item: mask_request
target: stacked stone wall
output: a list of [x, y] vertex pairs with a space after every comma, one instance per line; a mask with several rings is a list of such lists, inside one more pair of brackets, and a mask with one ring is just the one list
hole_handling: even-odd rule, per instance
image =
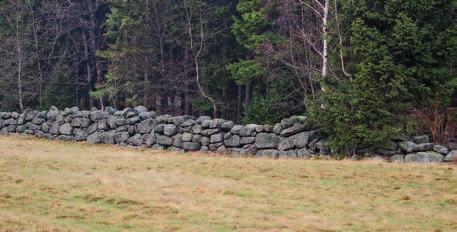
[[[198, 117], [186, 116], [158, 115], [154, 112], [148, 112], [145, 107], [139, 106], [118, 111], [108, 106], [104, 111], [95, 109], [90, 111], [80, 110], [76, 107], [60, 110], [53, 106], [47, 111], [37, 111], [29, 109], [22, 114], [15, 112], [0, 112], [0, 134], [6, 135], [13, 133], [32, 135], [40, 138], [55, 139], [67, 141], [85, 141], [92, 144], [102, 143], [129, 146], [145, 147], [155, 150], [164, 150], [171, 149], [185, 152], [190, 151], [215, 152], [223, 154], [230, 153], [239, 153], [245, 155], [251, 155], [261, 158], [302, 159], [317, 156], [329, 158], [338, 153], [327, 146], [327, 138], [317, 138], [316, 129], [305, 116], [295, 116], [285, 119], [273, 126], [251, 124], [244, 126], [235, 124], [231, 121], [220, 119], [212, 119], [207, 116]], [[457, 146], [441, 146], [430, 143], [427, 136], [418, 136], [411, 139], [405, 138], [390, 142], [386, 147], [376, 149], [376, 152], [369, 155], [398, 162], [433, 162], [452, 161], [457, 159]]]

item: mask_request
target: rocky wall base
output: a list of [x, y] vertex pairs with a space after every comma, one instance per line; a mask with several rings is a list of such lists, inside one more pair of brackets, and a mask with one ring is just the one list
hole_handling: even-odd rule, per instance
[[[235, 124], [231, 121], [203, 116], [196, 118], [192, 116], [182, 116], [158, 115], [154, 112], [148, 112], [145, 107], [139, 106], [133, 109], [129, 108], [119, 111], [108, 106], [104, 111], [95, 109], [90, 111], [80, 110], [76, 107], [60, 110], [53, 106], [47, 111], [40, 112], [29, 109], [22, 114], [15, 112], [0, 112], [0, 134], [6, 135], [13, 133], [33, 135], [39, 138], [56, 139], [67, 141], [86, 141], [92, 144], [102, 143], [126, 146], [141, 146], [156, 150], [165, 150], [171, 148], [185, 152], [192, 151], [227, 153], [239, 153], [245, 155], [249, 154], [261, 158], [302, 159], [317, 156], [330, 158], [339, 152], [329, 150], [326, 139], [320, 139], [316, 137], [316, 128], [303, 116], [295, 116], [285, 119], [273, 126], [251, 124], [244, 126]], [[396, 141], [392, 141], [385, 147], [376, 149], [376, 153], [366, 154], [367, 156], [399, 162], [444, 162], [457, 160], [457, 145], [451, 144], [447, 147], [430, 143], [427, 136], [418, 136], [411, 139], [401, 138]]]

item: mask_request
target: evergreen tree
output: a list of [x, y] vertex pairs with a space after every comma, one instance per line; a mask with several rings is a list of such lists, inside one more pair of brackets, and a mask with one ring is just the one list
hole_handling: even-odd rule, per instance
[[350, 79], [341, 77], [339, 82], [327, 83], [330, 91], [321, 94], [326, 105], [325, 110], [320, 110], [317, 105], [314, 109], [314, 116], [329, 136], [333, 147], [338, 148], [373, 148], [402, 133], [406, 117], [410, 113], [407, 109], [429, 107], [434, 98], [442, 98], [445, 106], [449, 101], [450, 94], [454, 92], [456, 77], [451, 71], [455, 61], [457, 49], [455, 14], [455, 1], [446, 0], [438, 1], [376, 1], [372, 0], [358, 1], [342, 0], [341, 23], [344, 37], [348, 38], [346, 45], [349, 72], [354, 73], [354, 77]]

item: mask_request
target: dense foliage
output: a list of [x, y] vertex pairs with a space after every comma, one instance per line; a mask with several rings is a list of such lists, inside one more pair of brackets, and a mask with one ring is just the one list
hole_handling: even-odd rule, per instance
[[56, 1], [0, 0], [0, 110], [48, 109], [52, 104], [59, 107], [78, 106], [82, 109], [142, 105], [161, 114], [202, 114], [234, 120], [239, 123], [274, 123], [285, 117], [298, 114], [308, 114], [319, 124], [334, 148], [368, 148], [376, 146], [403, 133], [431, 133], [435, 140], [442, 142], [448, 137], [452, 120], [449, 107], [454, 105], [453, 97], [456, 84], [457, 33], [455, 0], [385, 0], [333, 0], [235, 0], [231, 1], [181, 0], [160, 0], [126, 1], [110, 0]]

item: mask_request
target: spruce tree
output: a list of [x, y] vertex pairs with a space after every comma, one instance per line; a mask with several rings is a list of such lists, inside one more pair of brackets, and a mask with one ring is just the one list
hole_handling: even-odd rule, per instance
[[324, 111], [315, 106], [313, 113], [315, 117], [329, 136], [333, 148], [373, 148], [382, 144], [404, 132], [403, 127], [406, 119], [412, 109], [431, 107], [433, 102], [439, 98], [441, 107], [449, 103], [450, 95], [454, 92], [456, 77], [451, 70], [456, 60], [457, 48], [455, 16], [456, 0], [418, 1], [413, 0], [401, 1], [390, 0], [384, 1], [366, 0], [362, 1], [340, 0], [342, 8], [340, 19], [343, 37], [348, 38], [345, 47], [348, 71], [354, 74], [353, 79], [343, 78], [333, 83], [327, 83], [330, 91], [321, 94], [326, 106]]

